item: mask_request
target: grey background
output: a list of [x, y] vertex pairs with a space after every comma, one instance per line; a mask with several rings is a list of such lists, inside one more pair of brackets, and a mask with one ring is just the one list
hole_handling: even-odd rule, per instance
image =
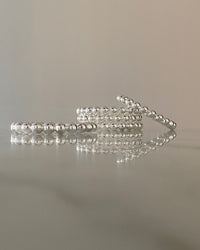
[[72, 1], [54, 0], [0, 0], [0, 98], [1, 126], [6, 127], [11, 121], [26, 120], [67, 120], [75, 117], [70, 110], [79, 106], [116, 104], [115, 97], [119, 94], [128, 95], [177, 121], [179, 128], [199, 128], [198, 108], [200, 104], [199, 97], [199, 69], [200, 53], [199, 14], [200, 2], [196, 0], [170, 0], [166, 1], [154, 0], [149, 1], [139, 0], [78, 0]]

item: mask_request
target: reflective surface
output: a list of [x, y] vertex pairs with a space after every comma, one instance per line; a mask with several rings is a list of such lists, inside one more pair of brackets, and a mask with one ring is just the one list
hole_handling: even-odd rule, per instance
[[141, 131], [130, 130], [126, 131], [114, 130], [99, 130], [94, 133], [71, 133], [61, 134], [53, 133], [49, 135], [44, 133], [38, 134], [29, 134], [29, 135], [17, 133], [11, 133], [11, 144], [22, 145], [53, 145], [54, 143], [57, 145], [72, 144], [76, 144], [76, 151], [81, 153], [104, 154], [116, 154], [118, 157], [117, 163], [125, 163], [132, 160], [137, 159], [158, 148], [163, 146], [173, 140], [176, 136], [176, 132], [172, 130], [150, 139], [146, 141]]
[[164, 130], [160, 132], [143, 130], [143, 134], [111, 132], [106, 132], [76, 136], [55, 137], [33, 136], [11, 135], [9, 131], [1, 130], [0, 135], [0, 235], [1, 249], [18, 249], [22, 250], [33, 249], [49, 250], [60, 249], [80, 250], [85, 249], [121, 249], [162, 250], [170, 249], [183, 250], [200, 249], [199, 231], [200, 227], [200, 158], [199, 154], [200, 146], [200, 133], [191, 131], [168, 132]]

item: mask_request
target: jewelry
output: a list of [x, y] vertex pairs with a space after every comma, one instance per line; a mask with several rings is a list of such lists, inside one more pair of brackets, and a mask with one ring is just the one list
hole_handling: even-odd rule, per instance
[[11, 131], [16, 133], [31, 134], [29, 133], [39, 134], [41, 133], [50, 134], [54, 132], [61, 133], [65, 133], [65, 132], [69, 133], [76, 132], [91, 132], [96, 131], [97, 127], [96, 124], [92, 123], [81, 123], [77, 124], [73, 123], [71, 124], [57, 123], [51, 123], [53, 122], [47, 123], [33, 123], [27, 122], [29, 123], [23, 122], [19, 122], [21, 123], [12, 123], [11, 126]]
[[155, 111], [151, 110], [137, 102], [130, 98], [123, 96], [118, 96], [117, 99], [120, 102], [126, 105], [126, 107], [97, 107], [79, 108], [76, 110], [78, 123], [67, 124], [63, 123], [51, 123], [53, 122], [45, 123], [35, 123], [29, 122], [11, 123], [11, 131], [17, 133], [29, 134], [30, 133], [38, 134], [41, 133], [50, 134], [55, 132], [59, 133], [86, 132], [93, 132], [97, 130], [97, 128], [104, 129], [113, 130], [141, 130], [143, 126], [142, 121], [142, 116], [143, 114], [149, 117], [163, 125], [172, 130], [176, 128], [176, 123], [160, 114], [157, 114]]
[[114, 129], [128, 129], [141, 130], [143, 126], [142, 122], [141, 124], [142, 118], [141, 113], [136, 111], [132, 108], [127, 108], [119, 107], [121, 108], [111, 107], [91, 107], [89, 108], [78, 108], [76, 112], [77, 114], [77, 120], [80, 122], [92, 122], [96, 123], [99, 128]]
[[164, 117], [163, 115], [159, 114], [156, 113], [156, 111], [150, 110], [145, 106], [140, 106], [142, 105], [138, 102], [136, 102], [132, 99], [124, 96], [118, 96], [117, 99], [120, 102], [126, 105], [128, 106], [126, 107], [132, 108], [139, 111], [140, 112], [148, 117], [149, 117], [158, 122], [162, 124], [168, 128], [173, 130], [174, 129], [175, 129], [177, 125], [176, 124], [175, 122], [169, 119]]

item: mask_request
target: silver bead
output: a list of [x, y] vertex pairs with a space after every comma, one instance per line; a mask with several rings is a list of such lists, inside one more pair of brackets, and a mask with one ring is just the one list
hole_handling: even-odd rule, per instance
[[115, 113], [119, 110], [115, 107], [111, 107], [110, 110], [112, 113]]
[[122, 102], [123, 104], [124, 100], [124, 96], [120, 96], [119, 101], [120, 102]]
[[122, 123], [117, 126], [121, 129], [123, 129], [127, 126], [123, 123]]
[[35, 134], [41, 133], [44, 128], [44, 125], [40, 123], [32, 123], [30, 126], [30, 128], [32, 132], [33, 133], [37, 133]]
[[53, 123], [45, 123], [44, 126], [44, 132], [47, 134], [51, 134], [54, 130], [54, 128], [55, 124]]
[[109, 108], [107, 107], [101, 107], [100, 111], [104, 113], [109, 111]]
[[70, 124], [69, 123], [65, 123], [65, 131], [69, 132], [70, 128]]
[[100, 107], [96, 107], [96, 112], [99, 112], [100, 111]]
[[142, 123], [139, 123], [139, 128], [142, 128], [143, 127]]
[[169, 124], [170, 127], [173, 127], [173, 121], [170, 121]]
[[142, 112], [146, 114], [148, 111], [149, 110], [148, 107], [144, 106], [142, 109]]
[[92, 117], [90, 116], [83, 116], [82, 119], [82, 121], [87, 121], [92, 119]]
[[15, 123], [12, 123], [10, 126], [11, 131], [15, 131]]
[[110, 119], [110, 116], [106, 116], [103, 118], [107, 121], [111, 120]]
[[78, 123], [77, 130], [81, 132], [86, 131], [87, 127], [87, 125], [83, 123], [79, 124]]
[[134, 127], [137, 128], [139, 127], [137, 122], [136, 124], [135, 122]]
[[167, 124], [171, 121], [167, 118], [165, 120], [166, 125]]
[[64, 133], [66, 129], [65, 126], [65, 124], [60, 123], [56, 123], [55, 126], [55, 131], [59, 133]]
[[162, 121], [164, 119], [163, 115], [157, 115], [159, 116], [159, 120]]
[[133, 99], [129, 98], [129, 102], [130, 104], [134, 104], [135, 103]]
[[81, 116], [77, 116], [77, 120], [80, 121], [82, 121], [82, 117]]
[[114, 119], [116, 121], [120, 121], [121, 119], [119, 116], [115, 116]]
[[72, 133], [73, 132], [77, 131], [77, 125], [75, 124], [70, 124], [69, 129]]
[[155, 111], [151, 111], [150, 116], [150, 117], [155, 118], [157, 114]]
[[31, 129], [28, 123], [23, 123], [21, 127], [22, 132], [26, 134], [30, 133], [31, 131]]
[[112, 129], [115, 128], [115, 124], [113, 123], [111, 124], [110, 125], [111, 130]]
[[96, 113], [97, 111], [96, 107], [93, 107], [92, 110], [93, 113]]
[[96, 119], [96, 117], [95, 116], [92, 116], [88, 117], [88, 119], [86, 121], [94, 122]]
[[136, 120], [136, 116], [132, 116], [132, 118], [131, 116], [132, 120]]
[[127, 121], [129, 120], [129, 116], [125, 115], [124, 114], [123, 118], [126, 122]]
[[138, 102], [136, 102], [135, 105], [138, 109], [139, 108], [141, 107], [141, 104]]
[[141, 113], [139, 112], [141, 111], [137, 108], [134, 109], [135, 114]]
[[87, 113], [91, 112], [90, 111], [90, 108], [88, 107], [86, 108], [85, 108], [84, 112]]
[[106, 124], [104, 123], [103, 124], [102, 123], [100, 127], [102, 128], [105, 128], [106, 126]]
[[79, 111], [80, 115], [81, 114], [84, 112], [84, 108], [80, 108]]
[[89, 132], [93, 130], [93, 124], [91, 123], [87, 123], [86, 126], [86, 131]]
[[95, 116], [95, 119], [97, 122], [101, 120], [100, 118], [102, 117], [99, 116]]
[[[173, 124], [173, 129], [175, 129], [177, 125], [174, 121]], [[175, 136], [174, 135], [174, 137], [175, 137]]]
[[127, 97], [123, 97], [122, 99], [124, 103], [130, 99]]
[[131, 122], [129, 125], [129, 128], [133, 128], [134, 126]]
[[135, 116], [136, 120], [140, 120], [140, 116], [138, 115]]
[[94, 122], [93, 125], [93, 131], [97, 130], [97, 126]]
[[133, 113], [134, 111], [135, 110], [131, 107], [127, 107], [129, 108], [126, 108], [126, 112], [129, 113]]
[[121, 100], [121, 96], [117, 96], [116, 100], [117, 98], [117, 101], [120, 101]]
[[125, 113], [126, 111], [126, 109], [122, 107], [120, 107], [120, 109], [121, 113]]
[[133, 103], [129, 101], [131, 100], [128, 99], [126, 100], [125, 101], [126, 106], [127, 105], [131, 105]]
[[163, 120], [162, 118], [161, 123], [165, 125], [166, 124], [166, 120], [163, 116]]
[[111, 125], [107, 124], [105, 126], [107, 129], [111, 127], [109, 126]]
[[16, 123], [15, 126], [15, 130], [17, 133], [21, 133], [22, 132], [21, 127], [22, 126], [22, 122], [18, 122], [20, 123]]

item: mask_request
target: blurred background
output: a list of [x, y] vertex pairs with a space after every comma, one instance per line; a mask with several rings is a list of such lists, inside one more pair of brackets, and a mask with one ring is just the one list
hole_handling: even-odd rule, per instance
[[176, 120], [180, 129], [198, 129], [200, 120], [199, 115], [199, 108], [200, 74], [199, 70], [200, 60], [200, 33], [199, 29], [200, 19], [199, 13], [200, 7], [200, 0], [170, 0], [166, 1], [156, 0], [147, 1], [141, 0], [53, 0], [0, 0], [0, 109], [1, 115], [0, 126], [6, 128], [12, 121], [29, 120], [59, 120], [64, 121], [75, 117], [74, 110], [77, 106], [110, 105], [116, 105], [115, 97], [120, 94], [127, 95], [144, 104]]

